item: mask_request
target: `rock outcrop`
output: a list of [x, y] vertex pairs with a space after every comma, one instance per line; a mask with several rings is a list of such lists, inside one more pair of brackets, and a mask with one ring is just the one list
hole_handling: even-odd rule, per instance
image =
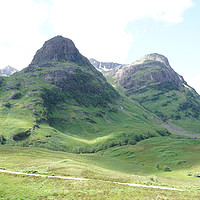
[[41, 49], [38, 50], [35, 55], [30, 65], [31, 66], [37, 66], [37, 65], [41, 66], [50, 62], [75, 62], [79, 64], [80, 65], [87, 65], [90, 63], [89, 62], [85, 57], [80, 54], [78, 50], [75, 46], [72, 40], [65, 38], [61, 36], [57, 36], [45, 42]]
[[18, 70], [10, 66], [8, 66], [2, 69], [0, 69], [0, 76], [7, 76], [8, 77], [12, 75], [17, 72], [18, 72]]
[[148, 54], [143, 57], [142, 58], [138, 60], [133, 63], [135, 65], [140, 64], [151, 61], [157, 61], [162, 63], [166, 65], [164, 66], [171, 68], [171, 67], [167, 58], [164, 56], [160, 54], [156, 53], [151, 53], [153, 54]]
[[[144, 57], [130, 65], [122, 65], [114, 68], [111, 72], [107, 73], [108, 80], [111, 80], [113, 85], [114, 86], [121, 91], [130, 98], [138, 101], [142, 105], [149, 110], [153, 112], [158, 116], [164, 121], [172, 122], [180, 124], [185, 124], [184, 120], [191, 120], [191, 118], [196, 118], [190, 123], [193, 123], [193, 127], [199, 127], [197, 120], [199, 119], [200, 115], [200, 100], [199, 96], [194, 89], [187, 84], [183, 77], [173, 70], [169, 63], [168, 59], [164, 56], [156, 53], [152, 53], [144, 56]], [[199, 128], [193, 128], [193, 132], [199, 132], [200, 130]], [[185, 126], [183, 127], [187, 130], [192, 130]]]
[[169, 63], [167, 58], [162, 55], [153, 53], [155, 54], [149, 54], [137, 61], [132, 64], [128, 65], [122, 65], [115, 68], [113, 70], [111, 73], [115, 76], [116, 80], [118, 80], [119, 84], [123, 86], [124, 88], [129, 89], [136, 90], [144, 86], [147, 86], [151, 84], [169, 84], [173, 85], [174, 88], [176, 88], [180, 89], [184, 87], [184, 84], [187, 84], [184, 80], [182, 76], [181, 76], [172, 69]]
[[98, 105], [102, 103], [102, 105], [114, 100], [115, 98], [119, 96], [118, 94], [106, 80], [100, 72], [91, 64], [87, 58], [80, 54], [78, 50], [70, 39], [65, 38], [61, 36], [57, 36], [45, 42], [43, 46], [36, 53], [31, 63], [27, 68], [23, 70], [25, 76], [30, 80], [30, 78], [39, 79], [41, 76], [47, 84], [53, 85], [57, 87], [57, 93], [61, 92], [77, 100], [81, 104], [87, 105], [92, 104]]
[[90, 61], [93, 66], [100, 71], [109, 71], [118, 66], [122, 64], [110, 62], [100, 62], [92, 58], [91, 57]]

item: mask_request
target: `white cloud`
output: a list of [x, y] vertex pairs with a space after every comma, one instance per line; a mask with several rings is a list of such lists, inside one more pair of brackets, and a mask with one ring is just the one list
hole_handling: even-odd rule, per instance
[[[1, 57], [0, 62], [0, 67], [10, 64], [11, 66], [19, 68], [26, 67], [31, 61], [36, 50], [41, 47], [44, 41], [56, 34], [62, 35], [73, 40], [82, 54], [88, 57], [93, 57], [103, 61], [113, 61], [124, 62], [132, 43], [136, 37], [131, 33], [124, 32], [128, 23], [145, 17], [169, 23], [177, 23], [182, 21], [184, 11], [193, 5], [192, 0], [16, 0], [7, 0], [5, 1], [0, 1], [0, 53]], [[52, 28], [48, 30], [44, 31], [48, 23]]]
[[125, 30], [128, 23], [145, 17], [169, 23], [177, 23], [183, 20], [182, 16], [184, 11], [193, 5], [192, 0], [103, 0], [99, 1], [91, 0], [52, 0], [51, 14], [51, 18], [50, 20], [53, 25], [56, 32], [72, 39], [78, 47], [81, 52], [88, 57], [93, 57], [97, 59], [105, 61], [107, 60], [119, 62], [124, 62], [128, 53], [130, 47], [135, 38], [133, 34], [128, 34]]
[[18, 68], [26, 67], [30, 62], [35, 52], [40, 44], [44, 40], [45, 36], [40, 33], [40, 28], [48, 17], [48, 12], [47, 5], [43, 3], [37, 3], [31, 0], [17, 0], [19, 1], [11, 0], [7, 0], [5, 1], [0, 1], [0, 25], [1, 29], [0, 34], [0, 53], [1, 57], [0, 62], [0, 68], [4, 67], [8, 64]]

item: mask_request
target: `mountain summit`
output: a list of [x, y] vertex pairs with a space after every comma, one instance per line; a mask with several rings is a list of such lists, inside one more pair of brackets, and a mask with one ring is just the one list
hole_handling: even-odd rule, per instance
[[178, 88], [180, 89], [184, 87], [184, 85], [187, 85], [182, 76], [181, 76], [172, 69], [167, 58], [165, 56], [155, 53], [151, 54], [148, 54], [132, 64], [128, 65], [124, 65], [114, 68], [115, 69], [111, 72], [115, 76], [118, 81], [118, 83], [128, 90], [135, 91], [139, 90], [143, 87], [153, 86], [152, 85], [152, 84], [157, 87], [157, 86], [164, 87]]
[[[45, 42], [43, 46], [37, 51], [31, 63], [28, 67], [8, 78], [0, 77], [0, 143], [7, 144], [31, 145], [49, 148], [56, 150], [61, 150], [75, 152], [94, 152], [99, 150], [106, 149], [112, 146], [121, 145], [123, 138], [123, 144], [128, 144], [128, 139], [125, 140], [125, 136], [129, 137], [130, 143], [134, 143], [132, 135], [142, 133], [145, 137], [159, 136], [156, 130], [160, 128], [151, 120], [149, 112], [136, 103], [124, 98], [108, 83], [103, 75], [90, 63], [88, 59], [81, 55], [71, 40], [61, 36], [57, 36]], [[127, 136], [123, 133], [129, 134]]]
[[8, 76], [8, 77], [15, 73], [16, 72], [18, 72], [18, 70], [8, 65], [9, 66], [4, 67], [6, 68], [0, 69], [0, 76]]
[[174, 124], [184, 129], [195, 133], [199, 133], [200, 129], [200, 97], [193, 88], [189, 86], [182, 76], [177, 73], [170, 65], [168, 59], [164, 56], [157, 53], [148, 54], [132, 64], [119, 66], [115, 68], [107, 74], [107, 79], [111, 80], [111, 84], [116, 87], [119, 91], [123, 91], [126, 96], [132, 99], [138, 101], [142, 105], [149, 110], [153, 112], [158, 116], [165, 122]]
[[157, 61], [162, 63], [166, 65], [166, 66], [171, 68], [171, 67], [167, 58], [163, 55], [156, 53], [151, 53], [153, 54], [148, 54], [143, 57], [140, 59], [134, 62], [134, 65], [139, 64], [140, 64], [151, 61]]
[[65, 38], [61, 36], [57, 36], [45, 42], [41, 49], [38, 50], [35, 55], [31, 63], [31, 65], [40, 65], [40, 66], [49, 62], [75, 62], [81, 64], [88, 64], [89, 62], [86, 58], [81, 55], [73, 42], [73, 41], [67, 38]]

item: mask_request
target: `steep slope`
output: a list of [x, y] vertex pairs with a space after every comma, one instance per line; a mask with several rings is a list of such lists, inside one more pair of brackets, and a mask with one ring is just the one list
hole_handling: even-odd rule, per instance
[[[154, 53], [156, 54], [149, 54], [145, 56], [139, 60], [129, 65], [125, 65], [116, 67], [113, 71], [108, 74], [108, 79], [119, 91], [124, 92], [124, 94], [132, 99], [137, 100], [138, 102], [149, 110], [152, 111], [164, 121], [178, 126], [188, 131], [196, 133], [200, 133], [200, 97], [193, 88], [188, 85], [182, 76], [181, 76], [172, 69], [167, 58], [162, 55]], [[165, 125], [169, 128], [171, 126]], [[174, 126], [174, 131], [176, 128]], [[170, 128], [173, 129], [173, 126]]]
[[0, 76], [7, 76], [8, 77], [17, 72], [18, 72], [18, 70], [10, 66], [6, 66], [5, 68], [1, 69], [0, 70]]
[[[158, 136], [160, 132], [155, 132], [160, 128], [151, 120], [152, 114], [143, 108], [137, 103], [121, 97], [110, 84], [109, 85], [103, 75], [92, 66], [88, 59], [81, 55], [72, 41], [61, 36], [57, 36], [45, 42], [41, 49], [37, 51], [31, 63], [28, 67], [8, 78], [5, 77], [0, 79], [0, 135], [0, 140], [2, 144], [32, 145], [45, 147], [53, 149], [77, 152], [91, 152], [121, 144], [133, 143], [152, 136]], [[169, 133], [164, 130], [165, 135]]]
[[122, 64], [110, 62], [100, 62], [92, 58], [91, 57], [90, 61], [93, 66], [97, 69], [103, 73], [104, 72], [109, 71], [118, 66]]

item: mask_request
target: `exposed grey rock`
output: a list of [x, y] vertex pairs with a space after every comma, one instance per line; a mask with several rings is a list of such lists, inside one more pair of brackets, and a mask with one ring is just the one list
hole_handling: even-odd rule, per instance
[[[89, 62], [85, 57], [80, 54], [78, 50], [75, 46], [72, 40], [65, 38], [61, 36], [57, 36], [45, 42], [41, 49], [38, 50], [35, 55], [30, 65], [28, 66], [31, 67], [43, 66], [46, 64], [50, 62], [75, 62], [81, 65], [87, 65], [90, 63]], [[29, 70], [31, 70], [30, 67]]]
[[[56, 85], [58, 88], [66, 90], [72, 91], [77, 89], [77, 86], [82, 92], [86, 93], [91, 92], [96, 94], [104, 91], [104, 87], [102, 85], [100, 81], [98, 85], [92, 85], [92, 83], [90, 87], [87, 86], [94, 81], [96, 78], [93, 79], [93, 76], [88, 76], [81, 71], [77, 70], [75, 72], [64, 70], [52, 70], [54, 71], [49, 70], [51, 71], [46, 71], [46, 72], [42, 74], [42, 76], [45, 80], [45, 82]], [[80, 84], [82, 83], [79, 81], [84, 81], [84, 84]]]
[[153, 54], [148, 54], [143, 57], [142, 58], [138, 60], [133, 63], [135, 65], [140, 64], [151, 61], [157, 61], [165, 64], [166, 66], [171, 68], [171, 67], [167, 58], [164, 56], [160, 54], [156, 53], [151, 53]]
[[2, 84], [2, 83], [4, 79], [1, 77], [0, 78], [0, 88]]
[[11, 100], [17, 99], [21, 97], [21, 93], [19, 92], [15, 93], [13, 93], [10, 97], [9, 99], [13, 99]]
[[182, 76], [181, 76], [172, 69], [169, 63], [167, 58], [162, 55], [156, 54], [148, 54], [138, 61], [134, 62], [133, 64], [127, 65], [122, 65], [115, 68], [113, 70], [111, 73], [116, 79], [120, 85], [122, 85], [125, 89], [129, 89], [136, 90], [144, 86], [148, 86], [150, 84], [172, 84], [179, 89], [183, 88], [185, 83], [187, 85]]
[[14, 79], [15, 80], [9, 81], [6, 83], [6, 88], [5, 88], [8, 92], [8, 90], [17, 89], [19, 88], [20, 84], [18, 80]]
[[122, 64], [110, 62], [100, 62], [92, 58], [90, 59], [89, 59], [92, 65], [100, 71], [109, 71], [118, 66]]
[[[104, 76], [91, 64], [89, 60], [80, 54], [78, 50], [70, 39], [65, 38], [61, 36], [57, 36], [45, 42], [43, 46], [36, 53], [30, 65], [22, 71], [23, 75], [22, 81], [24, 82], [25, 89], [27, 93], [25, 96], [34, 95], [30, 91], [32, 87], [33, 81], [31, 81], [40, 78], [46, 82], [49, 87], [33, 87], [37, 88], [38, 92], [35, 92], [34, 96], [40, 93], [45, 102], [51, 101], [57, 94], [61, 95], [57, 98], [61, 101], [62, 94], [74, 99], [80, 104], [88, 105], [92, 102], [95, 106], [101, 104], [105, 106], [108, 102], [113, 102], [117, 98], [119, 98], [119, 94], [108, 84]], [[52, 88], [51, 85], [57, 86]]]
[[17, 72], [18, 72], [18, 70], [10, 66], [8, 66], [2, 69], [0, 69], [0, 76], [8, 76], [8, 77], [12, 75]]

